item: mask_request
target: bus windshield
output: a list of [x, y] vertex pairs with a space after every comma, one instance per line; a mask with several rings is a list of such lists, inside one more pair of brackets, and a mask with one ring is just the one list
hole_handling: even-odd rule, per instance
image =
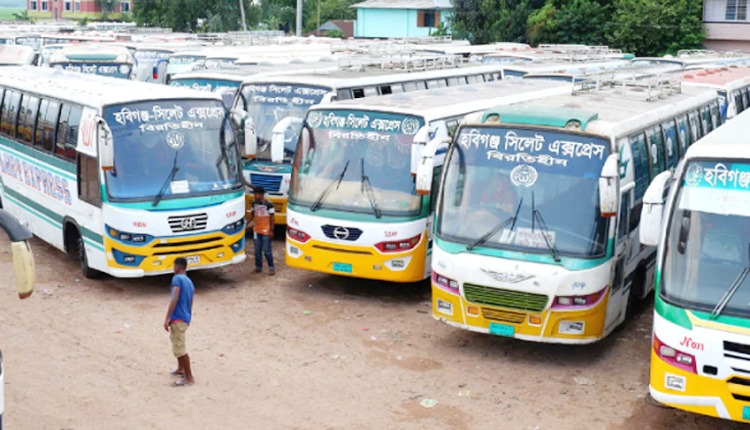
[[465, 244], [472, 248], [479, 245], [504, 250], [538, 253], [551, 253], [556, 260], [559, 256], [595, 258], [604, 256], [606, 251], [607, 221], [599, 215], [598, 178], [609, 151], [609, 142], [602, 138], [566, 132], [500, 127], [461, 127], [446, 163], [438, 228], [437, 233], [442, 238]]
[[114, 78], [129, 79], [133, 68], [132, 64], [124, 62], [104, 61], [99, 62], [93, 61], [56, 61], [51, 64], [53, 68], [87, 74], [93, 74], [112, 77]]
[[660, 294], [666, 300], [684, 307], [712, 313], [727, 294], [728, 301], [720, 310], [721, 314], [750, 318], [750, 277], [746, 273], [750, 265], [750, 163], [741, 162], [694, 161], [687, 166], [685, 175], [675, 197], [675, 206], [668, 225]]
[[410, 115], [354, 110], [316, 110], [309, 114], [302, 132], [295, 162], [295, 171], [290, 198], [291, 203], [307, 206], [313, 211], [321, 208], [373, 214], [378, 218], [382, 215], [401, 216], [415, 216], [421, 212], [421, 198], [416, 195], [415, 183], [410, 173], [410, 162], [411, 146], [414, 136], [424, 123], [422, 118]]
[[[264, 84], [246, 84], [241, 88], [242, 98], [245, 104], [245, 109], [254, 122], [258, 143], [259, 150], [263, 151], [271, 141], [274, 126], [281, 120], [288, 117], [304, 118], [309, 108], [321, 102], [324, 95], [333, 90], [325, 87], [308, 85], [278, 84]], [[293, 153], [296, 139], [289, 139], [290, 145], [285, 148], [287, 153]]]
[[152, 101], [110, 106], [104, 109], [104, 118], [112, 131], [115, 163], [114, 170], [106, 173], [108, 194], [111, 200], [130, 201], [146, 201], [193, 196], [225, 193], [229, 190], [236, 191], [243, 188], [239, 171], [239, 152], [223, 107], [219, 101], [207, 100], [172, 100], [159, 102]]
[[240, 82], [236, 81], [208, 78], [173, 78], [168, 85], [186, 87], [201, 91], [212, 92], [218, 93], [222, 98], [225, 107], [230, 108], [240, 84]]

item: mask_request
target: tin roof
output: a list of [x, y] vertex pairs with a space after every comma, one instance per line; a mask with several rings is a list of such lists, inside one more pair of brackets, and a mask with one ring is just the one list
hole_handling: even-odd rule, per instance
[[355, 8], [384, 9], [453, 9], [452, 0], [367, 0], [362, 2], [354, 4], [350, 7]]

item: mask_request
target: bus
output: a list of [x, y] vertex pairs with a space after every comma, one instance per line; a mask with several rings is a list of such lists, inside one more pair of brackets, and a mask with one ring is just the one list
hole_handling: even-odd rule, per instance
[[[31, 232], [21, 224], [18, 220], [5, 210], [0, 209], [0, 227], [7, 235], [11, 242], [11, 250], [13, 263], [16, 292], [21, 299], [29, 298], [33, 292], [35, 277], [35, 270], [33, 254], [29, 245], [29, 241], [32, 237]], [[0, 353], [0, 428], [2, 428], [2, 416], [4, 412], [4, 370], [2, 353]]]
[[[244, 81], [236, 97], [233, 110], [240, 129], [244, 130], [245, 155], [250, 159], [244, 165], [243, 172], [247, 181], [252, 185], [261, 185], [266, 189], [268, 199], [275, 204], [275, 224], [286, 224], [286, 204], [291, 175], [291, 158], [295, 149], [300, 125], [308, 109], [316, 104], [327, 101], [356, 99], [371, 96], [392, 94], [502, 80], [502, 68], [496, 65], [471, 65], [449, 61], [446, 67], [435, 70], [409, 71], [407, 63], [395, 62], [393, 68], [369, 65], [354, 57], [348, 57], [341, 61], [353, 66], [330, 70], [317, 70], [304, 75], [300, 74], [276, 76], [251, 77]], [[248, 206], [252, 201], [252, 195], [248, 195]]]
[[109, 44], [74, 44], [63, 47], [52, 53], [49, 59], [49, 64], [51, 68], [76, 72], [86, 74], [92, 74], [124, 79], [131, 79], [135, 63], [133, 56], [125, 47]]
[[[433, 317], [452, 326], [473, 331], [538, 342], [582, 344], [600, 340], [625, 321], [628, 311], [651, 291], [654, 268], [654, 249], [644, 247], [636, 240], [640, 206], [649, 181], [662, 171], [674, 168], [690, 143], [722, 124], [716, 91], [681, 87], [678, 75], [665, 80], [653, 78], [633, 81], [585, 82], [571, 94], [540, 99], [505, 107], [494, 108], [465, 120], [458, 131], [444, 163], [437, 210], [431, 281]], [[421, 193], [431, 193], [431, 164], [423, 160], [417, 181]], [[435, 156], [426, 152], [422, 160]]]
[[750, 112], [744, 112], [691, 147], [674, 173], [667, 171], [657, 176], [646, 192], [641, 216], [640, 239], [645, 245], [657, 246], [655, 290], [649, 393], [658, 402], [683, 410], [736, 421], [750, 422], [750, 399], [747, 388], [750, 383], [750, 323], [748, 274], [750, 270], [750, 199], [750, 154], [745, 137], [750, 131]]
[[47, 68], [7, 67], [0, 76], [0, 196], [4, 208], [30, 228], [34, 235], [80, 260], [83, 276], [94, 277], [103, 272], [116, 277], [134, 277], [170, 273], [175, 257], [186, 257], [192, 269], [212, 268], [244, 261], [244, 190], [241, 178], [238, 146], [221, 100], [214, 94], [94, 75], [85, 75]]
[[0, 45], [0, 66], [17, 65], [32, 65], [36, 60], [37, 56], [32, 47], [20, 45]]
[[[423, 145], [437, 145], [437, 153], [445, 152], [452, 133], [466, 114], [499, 105], [570, 92], [571, 84], [549, 81], [511, 80], [321, 104], [310, 109], [305, 119], [296, 153], [288, 209], [286, 260], [287, 266], [325, 273], [395, 282], [412, 282], [424, 279], [429, 275], [432, 237], [432, 222], [435, 205], [434, 195], [417, 195], [413, 174], [416, 154]], [[431, 180], [440, 180], [437, 173]]]
[[682, 74], [683, 84], [687, 86], [695, 86], [715, 89], [719, 93], [720, 106], [723, 119], [728, 120], [750, 107], [750, 67], [733, 65], [722, 67], [710, 67], [703, 69], [695, 69], [687, 71]]

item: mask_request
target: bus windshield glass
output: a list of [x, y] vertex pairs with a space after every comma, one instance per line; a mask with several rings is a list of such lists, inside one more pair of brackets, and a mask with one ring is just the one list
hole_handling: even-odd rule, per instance
[[321, 208], [353, 212], [395, 216], [415, 216], [421, 212], [421, 198], [416, 195], [415, 182], [410, 173], [410, 161], [411, 147], [414, 136], [424, 123], [422, 118], [409, 115], [368, 111], [346, 110], [315, 110], [309, 114], [302, 131], [295, 161], [295, 174], [290, 195], [290, 202], [316, 210]]
[[[241, 90], [247, 113], [253, 118], [258, 140], [258, 147], [261, 151], [265, 149], [271, 141], [274, 126], [281, 120], [288, 117], [304, 118], [309, 108], [320, 103], [325, 95], [333, 90], [322, 86], [264, 83], [245, 84]], [[293, 152], [296, 139], [288, 139], [291, 146], [285, 145], [286, 153]], [[260, 154], [260, 158], [269, 158], [263, 154]]]
[[115, 163], [113, 171], [107, 171], [106, 178], [108, 194], [112, 200], [129, 201], [145, 201], [224, 193], [243, 189], [239, 170], [239, 152], [221, 102], [210, 100], [171, 100], [159, 102], [151, 101], [111, 106], [104, 108], [104, 118], [112, 131]]
[[208, 78], [173, 78], [169, 83], [169, 85], [191, 88], [197, 90], [218, 93], [222, 98], [225, 107], [229, 108], [232, 103], [241, 82], [236, 81]]
[[721, 314], [738, 316], [746, 318], [750, 317], [750, 278], [747, 274], [750, 266], [750, 163], [739, 162], [693, 161], [687, 167], [676, 196], [674, 209], [670, 217], [665, 249], [660, 294], [665, 300], [690, 309], [712, 312], [725, 296], [729, 299], [721, 309]]
[[602, 258], [606, 253], [607, 221], [599, 215], [598, 179], [609, 152], [609, 144], [606, 139], [568, 132], [488, 126], [461, 128], [446, 162], [439, 221], [437, 234], [444, 239], [463, 243], [472, 248], [477, 245], [503, 250], [538, 253], [551, 253], [556, 259], [560, 256], [587, 258]]

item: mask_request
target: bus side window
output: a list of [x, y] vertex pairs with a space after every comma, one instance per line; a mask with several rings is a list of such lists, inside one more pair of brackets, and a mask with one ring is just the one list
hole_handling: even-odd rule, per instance
[[474, 84], [479, 82], [479, 80], [477, 76], [475, 75], [467, 75], [466, 78], [468, 84]]
[[443, 166], [442, 165], [438, 166], [435, 166], [433, 170], [432, 187], [430, 195], [429, 213], [431, 214], [435, 212], [438, 196], [439, 187], [442, 174]]
[[0, 130], [11, 137], [15, 137], [15, 131], [21, 95], [18, 91], [7, 90], [3, 101], [2, 114], [2, 118], [0, 118]]
[[447, 79], [448, 85], [449, 86], [456, 86], [460, 85], [460, 82], [458, 77], [450, 77]]
[[691, 133], [690, 133], [687, 115], [682, 115], [676, 119], [677, 128], [677, 132], [679, 143], [679, 156], [682, 157], [691, 143]]
[[24, 94], [22, 98], [21, 106], [19, 110], [17, 133], [17, 137], [30, 145], [33, 141], [34, 130], [39, 106], [40, 99], [37, 97]]
[[664, 141], [660, 127], [656, 126], [647, 131], [647, 135], [649, 147], [649, 151], [651, 164], [650, 175], [651, 181], [659, 173], [665, 170], [665, 154]]
[[738, 90], [732, 93], [732, 97], [736, 110], [737, 115], [745, 109], [744, 103], [742, 97], [742, 90]]
[[352, 94], [350, 89], [339, 89], [337, 92], [337, 100], [347, 100], [352, 99]]
[[720, 109], [718, 103], [714, 102], [710, 107], [710, 115], [711, 123], [712, 131], [721, 125], [721, 118]]
[[630, 200], [630, 196], [632, 193], [632, 189], [627, 192], [621, 195], [621, 203], [618, 224], [618, 229], [617, 238], [621, 239], [629, 234], [629, 223]]
[[366, 87], [362, 90], [364, 91], [364, 95], [365, 97], [369, 97], [378, 95], [378, 88], [376, 87]]
[[678, 140], [677, 135], [677, 131], [674, 121], [670, 120], [670, 121], [663, 123], [661, 127], [663, 131], [667, 154], [667, 168], [672, 169], [677, 166], [679, 159], [679, 155], [677, 145]]
[[712, 127], [711, 116], [710, 110], [708, 106], [700, 107], [699, 114], [700, 112], [700, 122], [701, 126], [702, 136], [704, 136], [712, 131]]
[[426, 82], [427, 86], [427, 89], [430, 89], [439, 88], [439, 84], [437, 79], [432, 79], [434, 80], [429, 80]]
[[750, 108], [750, 106], [749, 93], [750, 89], [746, 88], [745, 88], [741, 90], [743, 91], [742, 92], [743, 110]]
[[78, 191], [80, 199], [96, 206], [101, 206], [101, 190], [99, 178], [99, 173], [97, 159], [93, 157], [83, 154], [79, 154], [78, 161], [78, 179], [79, 189]]
[[365, 90], [362, 88], [354, 88], [356, 89], [352, 89], [352, 94], [353, 98], [361, 98], [365, 97]]
[[60, 103], [56, 101], [43, 99], [41, 103], [37, 124], [35, 142], [35, 146], [51, 152], [54, 151], [56, 132], [60, 111]]
[[58, 132], [58, 136], [56, 144], [56, 153], [67, 159], [75, 160], [76, 152], [76, 148], [78, 133], [78, 128], [80, 121], [82, 108], [79, 106], [74, 106], [66, 104], [62, 107]]
[[631, 146], [631, 151], [633, 155], [633, 162], [635, 185], [635, 196], [636, 200], [640, 200], [644, 195], [650, 181], [649, 174], [649, 168], [648, 151], [647, 151], [645, 134], [641, 133], [637, 135], [629, 137], [629, 142]]
[[694, 111], [688, 113], [689, 124], [690, 138], [689, 143], [691, 145], [697, 141], [701, 137], [700, 126], [700, 122], [698, 117], [698, 113]]
[[406, 92], [410, 92], [415, 91], [418, 89], [417, 84], [416, 82], [404, 82], [403, 85], [403, 91]]

